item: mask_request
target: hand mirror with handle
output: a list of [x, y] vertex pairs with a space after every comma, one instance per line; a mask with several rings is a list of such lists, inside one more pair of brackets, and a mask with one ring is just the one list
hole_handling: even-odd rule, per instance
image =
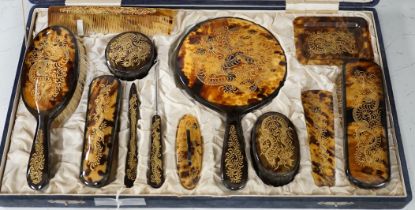
[[279, 42], [267, 29], [253, 22], [239, 18], [223, 17], [202, 22], [191, 28], [180, 40], [171, 59], [178, 80], [189, 95], [204, 105], [226, 115], [227, 119], [222, 153], [221, 168], [221, 174], [224, 185], [231, 190], [236, 190], [244, 187], [247, 181], [248, 168], [245, 150], [245, 144], [241, 122], [243, 115], [268, 103], [277, 95], [285, 80], [287, 70], [287, 66], [285, 54]]

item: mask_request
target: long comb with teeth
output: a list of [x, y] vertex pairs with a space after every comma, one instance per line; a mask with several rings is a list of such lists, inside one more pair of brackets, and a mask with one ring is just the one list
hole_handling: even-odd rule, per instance
[[103, 7], [95, 6], [91, 7], [75, 6], [55, 6], [49, 7], [48, 14], [48, 22], [49, 26], [56, 25], [64, 26], [73, 31], [77, 31], [77, 21], [82, 19], [83, 25], [84, 35], [88, 35], [96, 33], [118, 33], [130, 31], [137, 31], [150, 36], [157, 34], [169, 34], [172, 32], [176, 19], [176, 11], [169, 9], [147, 8], [125, 7]]

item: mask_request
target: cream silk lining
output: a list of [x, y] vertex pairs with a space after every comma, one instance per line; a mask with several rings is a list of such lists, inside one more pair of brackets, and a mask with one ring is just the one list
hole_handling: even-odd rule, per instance
[[[154, 96], [153, 69], [145, 79], [136, 81], [141, 101], [139, 127], [139, 154], [138, 177], [133, 188], [127, 189], [123, 186], [126, 151], [126, 146], [128, 135], [127, 98], [131, 82], [123, 82], [124, 87], [119, 143], [118, 161], [115, 179], [107, 186], [97, 189], [84, 186], [78, 178], [79, 173], [87, 99], [88, 85], [94, 77], [110, 73], [105, 63], [104, 53], [107, 43], [115, 34], [102, 35], [98, 34], [80, 39], [87, 49], [88, 69], [86, 85], [80, 103], [75, 112], [63, 126], [51, 130], [50, 140], [51, 178], [49, 186], [42, 192], [35, 192], [28, 187], [26, 180], [26, 171], [29, 154], [36, 126], [35, 118], [28, 112], [21, 100], [18, 105], [1, 189], [1, 193], [30, 194], [93, 194], [176, 195], [180, 196], [189, 195], [223, 196], [238, 195], [286, 196], [291, 195], [342, 196], [363, 195], [396, 196], [405, 195], [397, 158], [395, 139], [393, 129], [389, 129], [390, 150], [392, 175], [390, 183], [384, 188], [377, 190], [366, 190], [355, 187], [347, 180], [344, 171], [342, 130], [336, 117], [336, 183], [334, 187], [318, 187], [314, 184], [311, 174], [311, 164], [304, 116], [300, 95], [302, 90], [317, 89], [334, 90], [334, 82], [340, 70], [337, 66], [302, 66], [295, 57], [293, 26], [292, 22], [299, 14], [289, 14], [282, 11], [256, 11], [180, 10], [178, 14], [177, 26], [172, 36], [157, 36], [153, 37], [157, 46], [160, 65], [159, 112], [164, 122], [163, 128], [164, 132], [166, 181], [160, 189], [154, 189], [146, 184], [146, 177], [149, 147], [150, 127], [150, 120], [154, 112]], [[253, 21], [269, 29], [279, 40], [287, 56], [288, 72], [285, 84], [276, 98], [270, 103], [244, 116], [242, 120], [249, 166], [249, 178], [245, 188], [238, 191], [230, 191], [223, 187], [220, 178], [220, 162], [222, 143], [224, 132], [224, 116], [207, 108], [191, 99], [184, 91], [177, 87], [174, 78], [174, 73], [168, 62], [170, 47], [184, 31], [195, 24], [208, 19], [223, 16], [234, 16]], [[299, 172], [290, 184], [280, 187], [272, 187], [264, 184], [256, 174], [251, 163], [249, 148], [250, 133], [254, 123], [260, 115], [270, 111], [277, 111], [287, 116], [293, 123], [297, 129], [301, 150], [301, 162]], [[186, 190], [180, 185], [175, 162], [175, 139], [177, 123], [184, 114], [192, 114], [198, 117], [204, 141], [203, 168], [200, 181], [194, 190]], [[372, 13], [340, 11], [336, 16], [356, 16], [363, 17], [369, 22], [376, 59], [379, 64], [380, 59], [372, 17]], [[47, 26], [47, 14], [45, 9], [35, 9], [39, 13], [35, 27], [35, 33]]]

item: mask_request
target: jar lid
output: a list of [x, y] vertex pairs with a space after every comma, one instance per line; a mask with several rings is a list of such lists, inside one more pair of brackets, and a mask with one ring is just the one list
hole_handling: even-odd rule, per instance
[[111, 72], [117, 77], [121, 79], [130, 81], [136, 79], [140, 79], [147, 75], [150, 69], [154, 63], [156, 56], [156, 52], [155, 47], [152, 41], [145, 35], [141, 33], [137, 32], [125, 32], [118, 35], [111, 39], [106, 48], [105, 55], [108, 67]]

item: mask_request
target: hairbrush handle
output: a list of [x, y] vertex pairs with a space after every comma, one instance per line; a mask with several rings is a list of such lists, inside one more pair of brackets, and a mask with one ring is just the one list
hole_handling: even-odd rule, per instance
[[36, 190], [40, 190], [48, 184], [49, 180], [49, 160], [48, 156], [49, 138], [49, 120], [47, 116], [40, 115], [38, 119], [35, 137], [32, 146], [28, 164], [27, 173], [27, 180], [28, 184], [32, 189]]
[[242, 131], [242, 127], [240, 123], [240, 117], [229, 117], [228, 117], [223, 145], [221, 165], [222, 180], [225, 187], [231, 190], [237, 190], [243, 188], [247, 182], [248, 168], [245, 150], [245, 146], [244, 137]]
[[147, 175], [147, 181], [149, 185], [155, 188], [159, 188], [164, 182], [165, 178], [164, 178], [163, 155], [163, 145], [162, 138], [161, 121], [161, 117], [158, 115], [154, 115], [152, 119], [151, 128], [151, 141], [150, 152], [149, 167]]
[[138, 151], [137, 143], [138, 139], [137, 128], [137, 123], [139, 116], [139, 108], [140, 102], [138, 98], [137, 90], [135, 84], [133, 83], [130, 89], [129, 102], [129, 107], [128, 111], [130, 126], [130, 132], [129, 139], [127, 147], [128, 147], [126, 162], [125, 173], [124, 184], [128, 187], [132, 187], [136, 178], [137, 174], [137, 170], [138, 158], [137, 159]]

